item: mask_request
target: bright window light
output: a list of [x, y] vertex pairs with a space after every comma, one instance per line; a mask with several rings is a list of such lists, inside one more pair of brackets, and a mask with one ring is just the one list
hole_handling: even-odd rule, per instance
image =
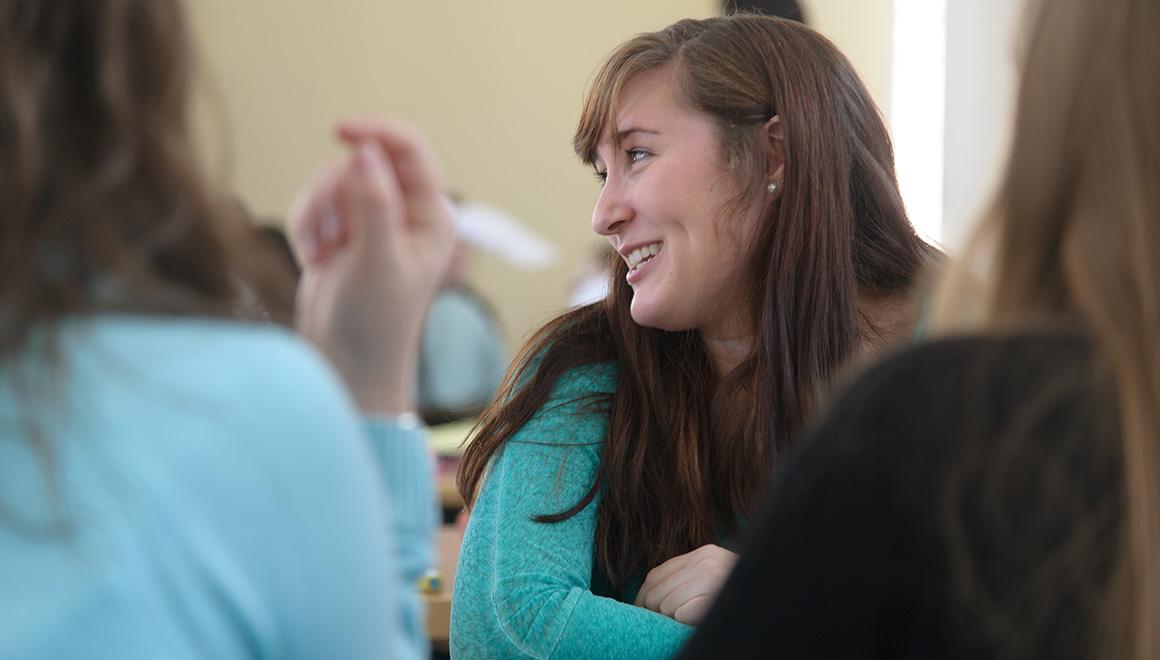
[[942, 241], [946, 64], [946, 0], [893, 0], [893, 58], [892, 67], [891, 122], [900, 188], [911, 221], [921, 236], [936, 243]]

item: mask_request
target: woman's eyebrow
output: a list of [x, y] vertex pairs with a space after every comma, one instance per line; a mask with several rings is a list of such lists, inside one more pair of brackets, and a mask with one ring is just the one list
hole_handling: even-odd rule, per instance
[[619, 130], [617, 134], [617, 141], [623, 141], [634, 134], [641, 134], [656, 135], [660, 132], [656, 130], [630, 126]]

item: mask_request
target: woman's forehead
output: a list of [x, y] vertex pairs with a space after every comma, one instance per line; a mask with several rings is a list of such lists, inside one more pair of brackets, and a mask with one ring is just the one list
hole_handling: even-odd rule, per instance
[[647, 119], [660, 113], [678, 110], [674, 72], [674, 66], [662, 66], [641, 73], [626, 82], [612, 108], [612, 126], [605, 126], [605, 132], [622, 132], [626, 127], [625, 123], [635, 123], [636, 120]]
[[673, 110], [676, 105], [677, 82], [674, 73], [676, 67], [671, 64], [664, 64], [632, 73], [623, 71], [603, 79], [601, 86], [591, 91], [588, 106], [583, 115], [577, 134], [579, 153], [589, 162], [593, 161], [597, 150], [606, 145], [619, 146], [621, 137], [638, 124], [651, 123]]

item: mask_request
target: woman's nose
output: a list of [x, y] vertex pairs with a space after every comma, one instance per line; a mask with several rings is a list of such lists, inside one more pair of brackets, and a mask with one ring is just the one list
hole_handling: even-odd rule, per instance
[[628, 197], [620, 186], [616, 182], [609, 180], [604, 186], [594, 208], [592, 218], [592, 229], [596, 233], [605, 237], [619, 232], [625, 223], [633, 218], [634, 212]]

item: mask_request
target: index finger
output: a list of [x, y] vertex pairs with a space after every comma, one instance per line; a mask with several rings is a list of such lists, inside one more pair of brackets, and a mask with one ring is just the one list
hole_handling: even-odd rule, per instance
[[408, 193], [421, 195], [442, 196], [446, 186], [437, 158], [425, 135], [413, 126], [399, 121], [379, 118], [363, 118], [341, 122], [337, 128], [338, 137], [345, 142], [352, 144], [369, 140], [375, 141], [381, 146], [394, 167], [401, 188]]
[[346, 166], [345, 162], [334, 161], [319, 168], [297, 193], [288, 213], [288, 236], [291, 247], [300, 265], [311, 264], [325, 257], [327, 245], [320, 241], [321, 227], [333, 201], [334, 191], [343, 170]]
[[681, 570], [689, 562], [691, 553], [687, 553], [671, 558], [650, 570], [633, 603], [638, 606], [643, 606], [651, 592], [667, 578]]

